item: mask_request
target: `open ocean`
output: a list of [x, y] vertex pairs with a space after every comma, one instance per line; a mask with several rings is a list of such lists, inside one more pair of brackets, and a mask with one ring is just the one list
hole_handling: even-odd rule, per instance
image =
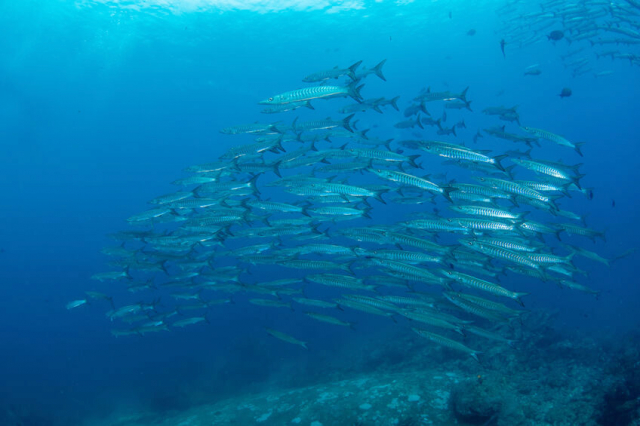
[[[640, 4], [637, 0], [435, 1], [407, 0], [6, 0], [0, 3], [0, 283], [0, 426], [304, 425], [308, 426], [523, 425], [640, 425], [640, 280], [637, 266], [640, 235]], [[265, 108], [292, 110], [267, 114]]]

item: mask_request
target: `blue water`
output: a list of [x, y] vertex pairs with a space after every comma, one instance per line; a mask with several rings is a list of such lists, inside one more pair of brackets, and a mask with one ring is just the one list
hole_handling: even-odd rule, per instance
[[[318, 6], [277, 2], [236, 5], [213, 1], [53, 1], [24, 1], [0, 4], [0, 141], [1, 145], [0, 278], [3, 289], [0, 306], [0, 408], [29, 413], [43, 424], [74, 424], [128, 407], [188, 406], [197, 392], [199, 401], [222, 397], [267, 382], [287, 360], [300, 367], [300, 383], [325, 373], [322, 366], [333, 349], [367, 342], [398, 328], [387, 320], [348, 313], [343, 318], [359, 322], [357, 337], [349, 330], [309, 321], [291, 321], [297, 316], [245, 303], [250, 296], [238, 295], [236, 303], [209, 310], [209, 324], [167, 333], [116, 339], [109, 334], [113, 326], [100, 303], [67, 312], [65, 305], [91, 289], [112, 295], [119, 305], [152, 299], [148, 294], [129, 294], [121, 284], [90, 281], [91, 274], [109, 270], [100, 249], [114, 243], [105, 235], [128, 228], [125, 219], [148, 208], [147, 200], [177, 190], [170, 182], [186, 175], [180, 171], [189, 165], [213, 161], [229, 147], [253, 141], [250, 136], [227, 136], [218, 132], [224, 127], [261, 121], [338, 117], [336, 110], [351, 100], [317, 101], [315, 110], [272, 115], [261, 114], [257, 101], [301, 86], [304, 75], [361, 60], [369, 68], [384, 58], [387, 83], [369, 75], [363, 90], [364, 98], [400, 96], [401, 111], [421, 88], [458, 91], [468, 86], [474, 113], [448, 109], [448, 126], [463, 118], [467, 125], [453, 141], [471, 143], [475, 130], [503, 124], [515, 131], [517, 126], [480, 113], [485, 107], [518, 105], [522, 124], [548, 129], [585, 144], [583, 159], [567, 148], [547, 145], [538, 152], [550, 161], [560, 157], [571, 163], [583, 162], [584, 185], [595, 189], [593, 201], [579, 195], [562, 202], [562, 208], [588, 214], [589, 227], [607, 231], [607, 243], [573, 239], [575, 243], [610, 258], [638, 245], [639, 180], [637, 119], [640, 68], [626, 60], [596, 59], [588, 42], [541, 41], [523, 48], [507, 43], [504, 58], [499, 48], [506, 24], [497, 12], [503, 1], [461, 2], [327, 1]], [[622, 334], [639, 326], [637, 256], [618, 261], [611, 269], [583, 259], [576, 262], [591, 275], [580, 282], [602, 292], [600, 299], [512, 275], [513, 288], [531, 293], [526, 308], [559, 310], [558, 327], [598, 336]], [[359, 126], [382, 138], [415, 139], [414, 133], [393, 128], [403, 115], [387, 108], [384, 114], [362, 113]], [[577, 46], [585, 46], [593, 72], [574, 78], [559, 57]], [[304, 338], [317, 350], [301, 351], [266, 335], [264, 324]], [[519, 149], [512, 143], [485, 137], [477, 143], [484, 149]], [[526, 67], [538, 63], [543, 72], [539, 77], [523, 76]], [[392, 206], [377, 218], [383, 221], [403, 208]], [[419, 137], [439, 139], [429, 126]], [[434, 116], [441, 114], [442, 104], [428, 104]], [[559, 98], [562, 87], [571, 87], [572, 97]], [[445, 171], [436, 160], [429, 159], [435, 173]], [[259, 279], [278, 278], [269, 268]], [[637, 46], [617, 48], [638, 54]], [[595, 78], [599, 71], [613, 71], [611, 75]]]

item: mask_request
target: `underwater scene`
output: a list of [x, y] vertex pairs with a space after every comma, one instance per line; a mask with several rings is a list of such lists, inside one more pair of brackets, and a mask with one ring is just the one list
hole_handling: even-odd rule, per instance
[[640, 0], [59, 0], [0, 3], [0, 128], [2, 188], [0, 271], [4, 291], [0, 303], [0, 426], [416, 426], [420, 425], [547, 426], [640, 426], [640, 281], [637, 267], [640, 230]]

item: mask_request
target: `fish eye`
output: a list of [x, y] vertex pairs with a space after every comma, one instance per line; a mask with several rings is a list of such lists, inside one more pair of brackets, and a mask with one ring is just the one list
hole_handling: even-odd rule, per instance
[[472, 240], [471, 242], [470, 240], [468, 243], [469, 246], [472, 246], [473, 244]]
[[267, 100], [269, 101], [273, 101], [273, 98], [272, 97]]
[[381, 169], [377, 169], [377, 172], [381, 172]]

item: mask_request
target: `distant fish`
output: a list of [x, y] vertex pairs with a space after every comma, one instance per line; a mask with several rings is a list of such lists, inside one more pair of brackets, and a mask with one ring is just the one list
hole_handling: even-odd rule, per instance
[[503, 57], [506, 57], [505, 52], [505, 47], [506, 43], [504, 39], [503, 38], [500, 42], [501, 52], [502, 50]]
[[289, 335], [279, 331], [265, 327], [265, 330], [271, 335], [276, 338], [286, 342], [289, 343], [301, 346], [306, 349], [308, 349], [307, 344], [306, 342], [300, 341]]
[[66, 304], [66, 309], [70, 310], [86, 304], [87, 304], [87, 300], [86, 299], [82, 299], [80, 300], [75, 300]]
[[378, 63], [375, 67], [368, 69], [366, 67], [356, 74], [356, 80], [360, 80], [368, 76], [369, 75], [374, 74], [384, 81], [387, 81], [385, 77], [382, 72], [382, 69], [385, 63], [386, 63], [386, 59]]
[[336, 66], [332, 69], [318, 72], [311, 74], [303, 78], [303, 82], [318, 82], [327, 80], [332, 79], [338, 79], [339, 77], [346, 76], [350, 77], [352, 80], [356, 80], [355, 71], [362, 62], [363, 61], [358, 61], [349, 67], [344, 69], [341, 69]]
[[476, 30], [475, 29], [471, 29], [465, 33], [469, 36], [474, 36], [476, 34]]
[[538, 64], [534, 64], [536, 65], [532, 65], [526, 68], [524, 73], [525, 77], [527, 75], [536, 76], [541, 74], [542, 72]]
[[564, 38], [564, 32], [559, 30], [555, 30], [553, 31], [547, 35], [548, 40], [558, 41]]
[[539, 138], [547, 140], [563, 146], [569, 147], [573, 149], [581, 156], [583, 156], [581, 148], [584, 143], [574, 143], [561, 136], [542, 129], [540, 129], [524, 126], [526, 127], [521, 127], [521, 129]]
[[569, 88], [565, 87], [565, 89], [564, 87], [559, 95], [562, 98], [566, 97], [570, 97], [572, 94], [572, 90]]
[[414, 328], [411, 329], [415, 332], [421, 336], [426, 338], [435, 343], [449, 348], [455, 350], [466, 353], [472, 357], [479, 362], [478, 356], [477, 355], [483, 352], [473, 350], [458, 342], [453, 340], [425, 330]]

